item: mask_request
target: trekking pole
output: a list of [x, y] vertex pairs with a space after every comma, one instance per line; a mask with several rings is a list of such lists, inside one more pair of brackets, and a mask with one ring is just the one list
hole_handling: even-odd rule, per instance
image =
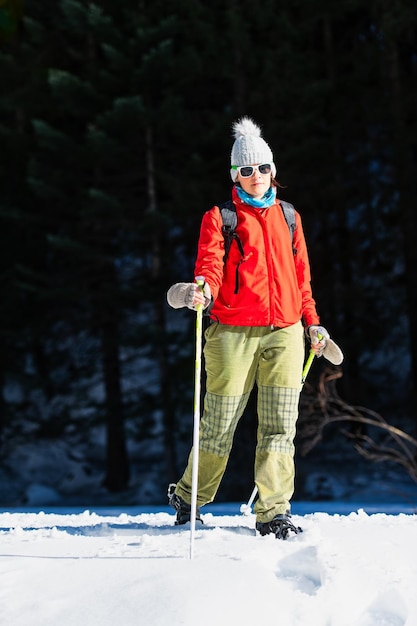
[[[195, 354], [195, 376], [194, 399], [193, 441], [192, 476], [191, 509], [190, 528], [191, 532], [190, 537], [190, 559], [193, 559], [193, 553], [197, 504], [198, 475], [199, 453], [199, 438], [200, 416], [201, 373], [202, 333], [202, 318], [203, 306], [200, 304], [195, 307], [197, 312], [196, 319], [196, 336], [195, 341], [196, 345]], [[205, 281], [204, 277], [198, 276], [195, 281], [202, 291]]]
[[257, 494], [258, 490], [257, 486], [255, 485], [251, 495], [247, 503], [240, 506], [240, 512], [245, 515], [250, 515], [252, 510], [251, 508]]
[[[301, 389], [302, 389], [309, 371], [313, 362], [315, 354], [313, 350], [314, 349], [310, 349], [309, 355], [306, 362], [302, 372], [301, 385]], [[240, 508], [240, 512], [245, 515], [250, 515], [251, 511], [251, 507], [254, 501], [258, 491], [256, 484], [249, 499], [246, 504], [242, 504]]]
[[313, 349], [310, 349], [308, 358], [304, 367], [302, 374], [301, 385], [301, 390], [304, 385], [307, 376], [315, 356]]

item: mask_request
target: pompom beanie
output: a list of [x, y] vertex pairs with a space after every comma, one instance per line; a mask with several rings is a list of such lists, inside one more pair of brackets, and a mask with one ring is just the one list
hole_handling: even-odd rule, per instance
[[232, 167], [257, 164], [271, 163], [272, 178], [276, 176], [276, 168], [273, 159], [273, 155], [270, 147], [261, 136], [261, 129], [250, 117], [244, 117], [233, 124], [233, 134], [235, 138], [231, 153], [231, 168], [230, 172], [232, 180], [235, 182], [238, 174], [238, 171]]

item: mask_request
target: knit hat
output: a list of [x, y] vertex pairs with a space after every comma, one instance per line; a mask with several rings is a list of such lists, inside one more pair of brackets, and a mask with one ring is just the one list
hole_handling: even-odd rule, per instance
[[273, 155], [269, 146], [261, 136], [261, 129], [253, 120], [248, 117], [244, 117], [233, 124], [233, 134], [235, 138], [231, 154], [231, 164], [232, 168], [230, 171], [232, 180], [235, 182], [238, 174], [238, 171], [232, 167], [256, 164], [271, 163], [271, 169], [272, 177], [276, 176], [276, 168], [273, 162]]

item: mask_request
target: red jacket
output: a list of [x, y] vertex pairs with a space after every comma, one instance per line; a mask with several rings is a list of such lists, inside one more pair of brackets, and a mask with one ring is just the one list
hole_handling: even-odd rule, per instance
[[[232, 243], [226, 264], [224, 264], [224, 238], [222, 232], [222, 220], [219, 208], [215, 206], [205, 213], [202, 220], [195, 271], [195, 276], [203, 276], [210, 287], [214, 302], [209, 318], [224, 324], [242, 326], [269, 326], [286, 327], [303, 319], [304, 325], [318, 324], [319, 320], [311, 290], [309, 260], [300, 216], [296, 211], [296, 227], [293, 244], [297, 251], [294, 257], [290, 232], [278, 200], [274, 205], [266, 209], [258, 209], [245, 204], [239, 197], [234, 187], [232, 197], [237, 213], [237, 224], [236, 231], [243, 245], [245, 255], [243, 259], [236, 242]], [[235, 295], [236, 269], [239, 274], [239, 290]]]

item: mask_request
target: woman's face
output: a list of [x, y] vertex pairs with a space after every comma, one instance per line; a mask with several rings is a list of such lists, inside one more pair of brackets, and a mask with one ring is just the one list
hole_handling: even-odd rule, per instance
[[242, 176], [239, 171], [236, 182], [239, 182], [244, 191], [256, 199], [260, 199], [268, 190], [271, 184], [271, 172], [264, 174], [260, 172], [257, 166], [262, 164], [252, 164], [254, 170], [251, 176], [247, 177]]

